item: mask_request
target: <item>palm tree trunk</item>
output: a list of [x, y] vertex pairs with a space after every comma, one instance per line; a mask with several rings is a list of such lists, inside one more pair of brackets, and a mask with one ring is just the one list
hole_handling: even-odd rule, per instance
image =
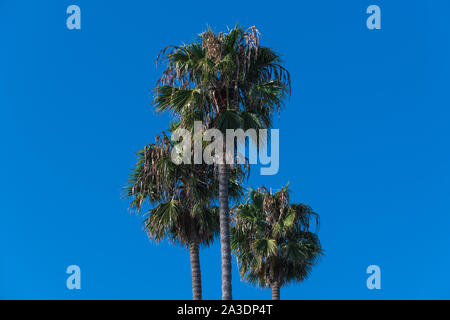
[[231, 260], [230, 237], [230, 219], [228, 203], [228, 166], [226, 163], [218, 164], [219, 174], [219, 195], [220, 229], [221, 252], [222, 272], [222, 300], [232, 300], [231, 272]]
[[274, 282], [272, 285], [272, 300], [280, 300], [280, 286], [279, 282]]
[[193, 300], [200, 300], [202, 299], [202, 295], [201, 272], [200, 266], [199, 249], [199, 243], [197, 242], [193, 242], [189, 244], [189, 249], [191, 269], [192, 279], [192, 284]]

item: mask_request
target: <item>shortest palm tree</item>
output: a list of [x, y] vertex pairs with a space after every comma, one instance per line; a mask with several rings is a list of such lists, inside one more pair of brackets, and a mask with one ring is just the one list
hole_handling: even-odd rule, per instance
[[[240, 268], [241, 277], [250, 283], [265, 288], [272, 288], [272, 300], [280, 300], [280, 287], [291, 282], [299, 282], [307, 279], [319, 258], [323, 253], [317, 234], [319, 223], [319, 217], [309, 206], [302, 204], [290, 204], [288, 185], [274, 193], [263, 187], [256, 190], [249, 190], [246, 203], [240, 204], [234, 208], [234, 223], [232, 227], [232, 236], [231, 247], [237, 258]], [[310, 231], [315, 226], [314, 232]]]

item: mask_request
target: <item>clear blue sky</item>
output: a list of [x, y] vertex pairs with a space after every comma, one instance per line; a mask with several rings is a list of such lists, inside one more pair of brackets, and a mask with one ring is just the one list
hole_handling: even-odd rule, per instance
[[[310, 204], [322, 217], [320, 236], [327, 254], [306, 282], [281, 289], [283, 299], [383, 299], [450, 298], [450, 254], [449, 149], [450, 125], [450, 39], [449, 2], [445, 0], [261, 1], [63, 1], [0, 0], [0, 125], [1, 147], [0, 170], [0, 299], [191, 299], [191, 281], [187, 250], [164, 243], [158, 246], [149, 242], [142, 230], [141, 219], [127, 212], [127, 201], [120, 199], [120, 192], [135, 161], [135, 152], [167, 126], [169, 118], [153, 113], [150, 92], [159, 74], [155, 67], [155, 56], [165, 45], [189, 42], [208, 25], [220, 32], [238, 22], [244, 26], [256, 25], [263, 35], [262, 42], [282, 53], [292, 76], [293, 94], [276, 126], [281, 131], [280, 170], [277, 176], [261, 177], [255, 169], [248, 185], [278, 188], [290, 181], [295, 201]], [[220, 254], [218, 242], [201, 253], [204, 298], [211, 299], [221, 298]], [[233, 293], [235, 299], [268, 299], [271, 294], [241, 282], [234, 264]], [[69, 31], [66, 27], [66, 7], [71, 4], [80, 5], [82, 12], [82, 31]], [[66, 290], [66, 267], [73, 264], [80, 265], [82, 273], [82, 291]], [[366, 28], [366, 7], [377, 3], [382, 9], [382, 30], [371, 31]], [[366, 288], [366, 268], [373, 264], [380, 265], [382, 274], [382, 289], [371, 291]]]

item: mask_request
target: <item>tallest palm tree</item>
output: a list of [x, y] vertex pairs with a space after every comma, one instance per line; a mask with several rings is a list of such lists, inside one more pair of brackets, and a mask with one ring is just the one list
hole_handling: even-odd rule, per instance
[[[156, 109], [162, 112], [167, 110], [172, 112], [179, 118], [181, 127], [192, 128], [194, 121], [202, 121], [204, 129], [215, 128], [225, 133], [227, 129], [257, 129], [270, 128], [272, 124], [272, 115], [281, 109], [286, 95], [290, 92], [290, 75], [282, 64], [280, 55], [268, 47], [260, 46], [258, 30], [254, 27], [245, 30], [237, 26], [227, 33], [216, 33], [210, 30], [200, 34], [197, 40], [190, 44], [181, 46], [168, 46], [162, 50], [157, 60], [165, 63], [165, 68], [157, 84], [155, 101]], [[221, 253], [222, 265], [222, 299], [232, 300], [231, 279], [230, 220], [228, 192], [228, 178], [230, 165], [225, 162], [226, 152], [217, 164], [218, 167]]]

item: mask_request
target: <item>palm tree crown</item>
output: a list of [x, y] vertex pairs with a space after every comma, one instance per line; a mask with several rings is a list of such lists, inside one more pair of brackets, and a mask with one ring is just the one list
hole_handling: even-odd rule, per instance
[[258, 31], [254, 26], [245, 31], [241, 27], [236, 27], [226, 34], [221, 33], [217, 34], [210, 30], [199, 35], [199, 39], [191, 44], [180, 46], [169, 46], [161, 51], [158, 60], [166, 63], [166, 67], [158, 82], [155, 101], [157, 111], [170, 110], [180, 117], [183, 127], [191, 127], [193, 120], [204, 121], [204, 125], [223, 130], [239, 128], [267, 128], [272, 126], [271, 116], [274, 111], [279, 111], [282, 106], [286, 94], [290, 92], [290, 75], [282, 64], [281, 56], [268, 47], [260, 46]]

